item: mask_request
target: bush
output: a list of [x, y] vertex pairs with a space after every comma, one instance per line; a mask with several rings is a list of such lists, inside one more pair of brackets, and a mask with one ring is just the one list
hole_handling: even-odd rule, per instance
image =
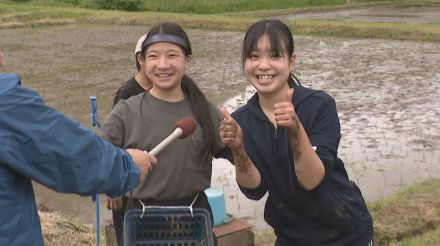
[[117, 0], [116, 3], [116, 8], [117, 10], [130, 11], [138, 11], [142, 10], [142, 7], [141, 0]]
[[142, 5], [141, 0], [95, 0], [96, 7], [99, 9], [109, 9], [113, 10], [132, 11], [138, 11], [142, 10]]
[[95, 4], [96, 2], [96, 7], [99, 9], [112, 9], [112, 6], [114, 1], [112, 0], [94, 0]]
[[74, 5], [76, 5], [74, 6], [79, 5], [80, 1], [81, 0], [62, 0], [62, 2], [64, 2], [68, 4]]

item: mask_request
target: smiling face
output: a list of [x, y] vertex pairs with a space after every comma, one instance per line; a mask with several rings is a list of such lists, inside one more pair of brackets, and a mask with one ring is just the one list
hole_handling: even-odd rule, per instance
[[265, 95], [266, 94], [276, 94], [286, 88], [289, 75], [293, 67], [296, 55], [288, 56], [285, 46], [281, 47], [281, 52], [273, 49], [267, 33], [259, 38], [255, 47], [251, 51], [248, 57], [245, 58], [244, 63], [244, 73], [250, 83], [255, 87], [259, 94]]
[[172, 92], [181, 91], [181, 81], [183, 76], [191, 61], [191, 55], [185, 56], [181, 47], [175, 44], [167, 42], [160, 42], [149, 45], [145, 54], [145, 62], [146, 74], [153, 84], [152, 92]]

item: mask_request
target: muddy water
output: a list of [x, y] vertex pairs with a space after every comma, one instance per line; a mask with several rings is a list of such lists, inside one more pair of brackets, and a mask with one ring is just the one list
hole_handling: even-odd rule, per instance
[[[325, 90], [336, 99], [341, 121], [342, 135], [340, 146], [340, 156], [345, 162], [350, 178], [359, 185], [366, 199], [370, 201], [390, 194], [403, 186], [432, 177], [440, 177], [440, 76], [440, 43], [424, 43], [382, 40], [368, 40], [317, 38], [298, 36], [296, 40], [297, 63], [296, 72], [304, 85]], [[31, 29], [0, 30], [0, 48], [5, 54], [7, 69], [20, 73], [25, 84], [41, 93], [49, 105], [54, 106], [85, 125], [90, 126], [89, 105], [89, 95], [97, 95], [101, 122], [111, 109], [112, 98], [117, 87], [135, 73], [133, 49], [138, 38], [148, 27], [81, 25], [68, 26]], [[193, 47], [193, 65], [189, 73], [211, 100], [219, 106], [223, 105], [232, 110], [243, 104], [253, 92], [244, 79], [240, 67], [240, 47], [243, 33], [188, 30]], [[227, 211], [235, 216], [246, 217], [259, 230], [267, 227], [263, 220], [263, 201], [256, 202], [245, 199], [236, 187], [233, 168], [223, 160], [214, 160], [213, 185], [224, 189]], [[94, 223], [94, 206], [89, 198], [72, 195], [60, 195], [35, 184], [38, 201], [89, 223]], [[103, 219], [109, 219], [109, 212], [102, 208]]]

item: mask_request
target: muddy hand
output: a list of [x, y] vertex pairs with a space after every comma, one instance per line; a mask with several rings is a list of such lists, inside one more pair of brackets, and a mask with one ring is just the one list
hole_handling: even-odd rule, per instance
[[224, 119], [221, 124], [219, 129], [219, 133], [221, 140], [221, 142], [233, 150], [242, 147], [242, 143], [243, 135], [241, 127], [238, 124], [227, 111], [225, 108], [219, 109], [222, 113]]
[[297, 136], [299, 131], [299, 124], [298, 120], [292, 100], [294, 90], [295, 89], [291, 88], [287, 91], [285, 101], [280, 103], [276, 103], [274, 106], [274, 113], [277, 126], [280, 126], [288, 128], [291, 135], [293, 136]]
[[153, 166], [157, 163], [157, 159], [153, 156], [144, 151], [136, 149], [126, 149], [126, 151], [130, 154], [136, 165], [137, 165], [141, 172], [140, 178], [140, 182], [144, 181], [146, 176], [151, 170]]
[[107, 207], [109, 210], [120, 211], [122, 209], [123, 205], [122, 199], [121, 197], [115, 198], [107, 197]]

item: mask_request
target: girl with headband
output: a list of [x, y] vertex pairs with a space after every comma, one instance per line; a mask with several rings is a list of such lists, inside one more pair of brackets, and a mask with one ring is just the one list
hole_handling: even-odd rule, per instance
[[[221, 113], [212, 103], [208, 102], [204, 95], [191, 78], [184, 74], [191, 64], [192, 52], [190, 42], [185, 32], [179, 25], [172, 23], [165, 23], [152, 27], [142, 45], [142, 57], [145, 57], [145, 67], [146, 75], [153, 85], [148, 91], [121, 101], [115, 105], [102, 128], [102, 136], [117, 146], [144, 149], [148, 151], [152, 149], [169, 135], [175, 122], [184, 117], [191, 116], [197, 121], [197, 129], [190, 137], [175, 140], [157, 156], [157, 163], [150, 171], [143, 182], [133, 190], [134, 206], [141, 208], [148, 205], [171, 206], [189, 206], [206, 209], [212, 216], [212, 212], [206, 196], [204, 190], [210, 187], [213, 157], [233, 160], [229, 149], [222, 144], [218, 135], [219, 126], [222, 119]], [[115, 223], [115, 232], [122, 232], [122, 223]], [[123, 205], [120, 209], [125, 210], [128, 199], [124, 199]], [[122, 244], [122, 235], [117, 233], [118, 243]]]

